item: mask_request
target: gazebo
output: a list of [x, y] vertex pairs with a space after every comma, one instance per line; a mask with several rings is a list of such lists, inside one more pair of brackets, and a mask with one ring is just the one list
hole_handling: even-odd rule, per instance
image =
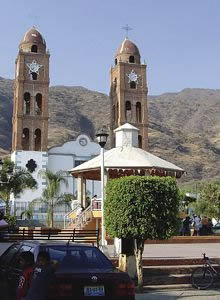
[[[104, 153], [104, 181], [106, 185], [107, 179], [122, 177], [120, 176], [139, 175], [146, 175], [171, 176], [179, 178], [186, 172], [183, 169], [148, 152], [142, 149], [138, 148], [138, 129], [130, 124], [127, 123], [114, 130], [115, 133], [116, 147]], [[83, 208], [86, 208], [86, 180], [101, 180], [101, 155], [96, 157], [76, 167], [69, 171], [72, 175], [72, 176], [77, 178], [77, 192], [78, 200], [81, 204]], [[96, 216], [100, 218], [102, 216], [96, 213]], [[92, 210], [91, 206], [90, 210]]]

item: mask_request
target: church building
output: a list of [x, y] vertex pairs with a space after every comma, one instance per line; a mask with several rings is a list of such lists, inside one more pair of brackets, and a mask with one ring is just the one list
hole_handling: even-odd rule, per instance
[[[42, 192], [46, 185], [45, 179], [39, 175], [39, 171], [48, 169], [54, 172], [61, 170], [65, 171], [74, 167], [96, 156], [100, 153], [100, 146], [94, 142], [85, 134], [81, 134], [73, 141], [69, 141], [61, 145], [48, 149], [48, 127], [49, 113], [48, 109], [49, 91], [49, 64], [50, 54], [46, 47], [46, 42], [40, 32], [34, 27], [26, 32], [19, 46], [19, 51], [16, 60], [15, 84], [14, 89], [13, 117], [12, 122], [13, 127], [12, 140], [12, 151], [11, 158], [17, 167], [25, 168], [30, 171], [32, 175], [38, 183], [38, 188], [35, 190], [27, 190], [17, 198], [11, 198], [12, 202], [12, 210], [14, 210], [18, 219], [21, 217], [21, 213], [28, 208], [29, 203], [35, 199], [41, 197]], [[35, 205], [34, 215], [34, 219], [44, 223], [47, 209], [41, 202], [39, 205]], [[68, 188], [62, 187], [62, 192], [76, 194], [76, 188], [74, 180], [71, 175], [68, 178]], [[60, 207], [55, 214], [55, 222], [62, 222], [69, 209]], [[90, 182], [86, 188], [91, 195], [97, 194], [99, 187], [99, 183]]]

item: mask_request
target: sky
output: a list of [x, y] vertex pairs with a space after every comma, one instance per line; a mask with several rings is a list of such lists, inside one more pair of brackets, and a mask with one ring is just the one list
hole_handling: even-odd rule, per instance
[[110, 68], [114, 61], [114, 55], [127, 33], [121, 28], [127, 24], [133, 29], [129, 33], [129, 38], [138, 46], [141, 56], [142, 63], [147, 62], [147, 79], [149, 95], [157, 95], [168, 92], [178, 92], [185, 88], [203, 88], [220, 89], [220, 0], [78, 0], [0, 0], [0, 32], [1, 36], [0, 67], [0, 77], [14, 79], [15, 58], [18, 52], [18, 46], [25, 32], [34, 25], [39, 29], [45, 39], [51, 54], [50, 63], [50, 85], [82, 86], [86, 88], [108, 94], [110, 86], [109, 74]]

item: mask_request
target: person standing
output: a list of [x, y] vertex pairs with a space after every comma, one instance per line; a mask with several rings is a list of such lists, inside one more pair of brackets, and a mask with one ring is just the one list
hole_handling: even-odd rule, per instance
[[46, 300], [47, 298], [48, 291], [49, 285], [51, 281], [53, 278], [54, 271], [51, 264], [50, 257], [48, 252], [42, 251], [43, 252], [39, 252], [37, 259], [37, 264], [33, 274], [31, 285], [25, 300]]
[[200, 231], [201, 225], [201, 219], [198, 217], [200, 216], [194, 215], [194, 221], [193, 219], [194, 225], [194, 229], [193, 236], [198, 236]]
[[191, 221], [189, 216], [187, 216], [183, 222], [183, 232], [184, 236], [191, 236], [190, 228], [191, 224]]
[[34, 254], [29, 251], [25, 251], [20, 254], [19, 259], [20, 266], [23, 270], [21, 277], [20, 275], [17, 291], [17, 300], [24, 300], [28, 292], [30, 285], [34, 269]]

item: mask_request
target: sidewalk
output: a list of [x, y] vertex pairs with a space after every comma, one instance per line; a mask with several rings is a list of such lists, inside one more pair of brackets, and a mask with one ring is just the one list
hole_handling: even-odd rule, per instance
[[[220, 243], [186, 243], [184, 244], [145, 244], [143, 255], [143, 258], [155, 259], [178, 258], [202, 258], [202, 253], [206, 253], [208, 257], [213, 257], [220, 258]], [[111, 245], [109, 245], [108, 248], [110, 256], [113, 257], [114, 255], [114, 247]]]
[[200, 300], [207, 300], [205, 299], [212, 300], [219, 300], [220, 298], [220, 290], [213, 290], [215, 289], [209, 290], [198, 290], [191, 289], [187, 290], [171, 290], [167, 291], [165, 290], [157, 291], [153, 291], [147, 292], [143, 294], [137, 294], [135, 299], [138, 300], [171, 300], [178, 299], [187, 300], [191, 299]]

